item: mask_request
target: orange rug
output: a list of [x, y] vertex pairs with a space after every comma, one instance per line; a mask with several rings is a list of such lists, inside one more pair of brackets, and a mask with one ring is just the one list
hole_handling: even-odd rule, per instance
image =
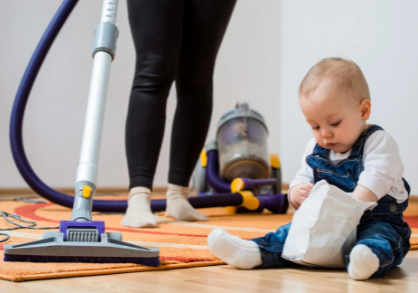
[[[3, 244], [15, 244], [40, 239], [44, 231], [40, 230], [23, 229], [6, 232], [12, 236], [7, 242], [0, 244], [0, 279], [15, 281], [21, 281], [56, 278], [86, 276], [145, 271], [195, 267], [225, 264], [208, 251], [206, 237], [213, 228], [223, 228], [232, 234], [237, 235], [245, 239], [249, 239], [262, 236], [271, 231], [275, 230], [279, 226], [290, 222], [293, 215], [291, 211], [285, 215], [274, 215], [267, 212], [263, 214], [228, 215], [224, 208], [199, 209], [210, 216], [210, 220], [206, 222], [183, 222], [164, 217], [160, 212], [157, 217], [160, 227], [152, 229], [140, 229], [128, 228], [120, 225], [123, 214], [109, 214], [93, 213], [93, 219], [106, 221], [106, 231], [123, 232], [123, 240], [139, 245], [160, 248], [160, 266], [155, 268], [132, 264], [95, 264], [73, 263], [39, 263], [3, 262]], [[71, 210], [51, 203], [43, 203], [37, 204], [12, 201], [2, 201], [0, 210], [19, 215], [26, 219], [37, 220], [38, 227], [57, 226], [60, 220], [66, 220], [70, 218]], [[405, 213], [405, 218], [412, 228], [413, 234], [411, 239], [412, 249], [418, 249], [418, 202], [413, 202]], [[1, 217], [0, 222], [0, 228], [13, 227]]]

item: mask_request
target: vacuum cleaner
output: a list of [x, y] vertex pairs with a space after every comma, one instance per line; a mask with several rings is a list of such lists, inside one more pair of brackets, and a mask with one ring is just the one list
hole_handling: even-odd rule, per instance
[[263, 116], [258, 112], [250, 108], [248, 103], [237, 103], [236, 107], [222, 116], [218, 123], [216, 138], [209, 142], [201, 154], [193, 173], [191, 193], [200, 196], [207, 196], [211, 197], [219, 195], [230, 197], [237, 193], [242, 195], [244, 199], [241, 204], [226, 207], [229, 214], [248, 212], [261, 212], [265, 208], [276, 214], [286, 213], [289, 205], [286, 195], [281, 193], [282, 186], [280, 160], [277, 154], [269, 154], [267, 144], [268, 130]]
[[[141, 264], [149, 266], [159, 266], [159, 249], [142, 247], [122, 241], [122, 233], [105, 232], [105, 225], [103, 221], [92, 221], [91, 215], [93, 204], [92, 198], [96, 188], [98, 159], [110, 69], [110, 65], [115, 56], [116, 42], [118, 35], [118, 30], [115, 24], [118, 0], [104, 0], [101, 17], [101, 22], [96, 26], [93, 53], [93, 66], [79, 166], [78, 165], [75, 187], [75, 196], [70, 199], [73, 204], [73, 210], [70, 221], [60, 221], [59, 232], [45, 232], [41, 240], [15, 245], [4, 245], [4, 261], [64, 262], [85, 262], [116, 263], [120, 262]], [[32, 57], [21, 82], [15, 101], [12, 113], [10, 135], [13, 156], [20, 172], [31, 187], [41, 195], [48, 199], [55, 198], [59, 201], [64, 200], [68, 201], [67, 196], [58, 194], [39, 180], [31, 168], [24, 153], [22, 138], [22, 125], [24, 111], [27, 99], [34, 81], [44, 59], [57, 34], [78, 1], [69, 0], [63, 2], [44, 34]]]
[[[61, 193], [49, 187], [35, 174], [25, 154], [22, 131], [25, 109], [33, 84], [52, 43], [79, 0], [64, 0], [43, 35], [32, 56], [20, 83], [13, 106], [10, 123], [10, 141], [13, 158], [20, 173], [28, 185], [37, 193], [46, 199], [56, 204], [73, 209], [70, 221], [61, 221], [59, 232], [44, 232], [42, 240], [21, 244], [4, 246], [5, 261], [68, 262], [127, 262], [155, 266], [159, 266], [159, 250], [155, 248], [146, 248], [123, 242], [121, 233], [105, 232], [104, 222], [92, 221], [91, 212], [125, 212], [127, 208], [127, 200], [93, 200], [97, 179], [99, 150], [110, 69], [110, 65], [115, 56], [117, 38], [119, 33], [115, 23], [118, 0], [104, 0], [100, 22], [95, 29], [93, 56], [94, 60], [79, 164], [77, 171], [75, 186], [75, 196]], [[285, 196], [254, 196], [253, 191], [246, 190], [249, 186], [261, 183], [250, 180], [267, 180], [272, 178], [262, 179], [243, 178], [241, 183], [232, 192], [230, 188], [222, 188], [230, 184], [219, 177], [217, 181], [221, 188], [217, 188], [218, 193], [207, 196], [198, 196], [189, 198], [190, 204], [195, 208], [220, 207], [230, 206], [235, 207], [243, 206], [251, 210], [267, 208], [276, 213], [282, 212], [287, 209]], [[217, 151], [208, 152], [208, 163], [206, 167], [212, 168], [208, 175], [219, 173], [217, 162]], [[153, 212], [164, 211], [166, 207], [166, 200], [153, 200], [150, 207]]]

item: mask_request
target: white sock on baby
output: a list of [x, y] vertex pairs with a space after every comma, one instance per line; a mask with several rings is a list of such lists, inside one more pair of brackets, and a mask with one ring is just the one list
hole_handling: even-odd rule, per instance
[[208, 245], [211, 252], [216, 256], [230, 265], [240, 269], [251, 269], [258, 266], [262, 264], [261, 254], [258, 246], [255, 242], [251, 241], [244, 240], [236, 236], [231, 235], [221, 229], [215, 229], [208, 235]]
[[370, 248], [363, 244], [360, 244], [355, 246], [352, 250], [350, 254], [350, 262], [348, 268], [348, 272], [350, 277], [355, 280], [364, 280], [368, 279], [378, 270], [379, 266], [379, 260], [377, 256], [373, 252]]
[[135, 187], [130, 190], [128, 201], [128, 207], [124, 217], [121, 222], [121, 225], [137, 228], [141, 227], [146, 228], [154, 228], [158, 226], [155, 218], [150, 208], [151, 194], [151, 189], [144, 187]]
[[188, 200], [188, 194], [189, 190], [188, 187], [184, 187], [172, 184], [169, 184], [168, 187], [167, 194], [166, 192], [167, 203], [165, 216], [170, 216], [178, 220], [185, 221], [206, 221], [209, 217], [206, 215], [201, 213], [193, 208], [190, 204]]

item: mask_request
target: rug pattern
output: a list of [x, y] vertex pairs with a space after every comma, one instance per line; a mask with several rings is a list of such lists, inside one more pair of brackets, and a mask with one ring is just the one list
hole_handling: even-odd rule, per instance
[[[291, 221], [293, 214], [291, 210], [285, 215], [274, 215], [268, 212], [261, 214], [250, 214], [228, 215], [224, 208], [199, 209], [210, 216], [209, 222], [183, 222], [164, 217], [163, 213], [157, 214], [158, 228], [148, 229], [129, 228], [119, 225], [124, 214], [93, 213], [93, 219], [105, 221], [107, 232], [122, 232], [124, 241], [143, 246], [160, 248], [160, 266], [155, 268], [132, 264], [95, 264], [73, 263], [41, 263], [3, 262], [3, 244], [14, 244], [41, 239], [44, 230], [21, 229], [7, 232], [12, 237], [5, 243], [0, 244], [0, 279], [15, 281], [26, 281], [31, 280], [108, 274], [193, 267], [225, 264], [209, 251], [206, 240], [208, 234], [215, 228], [222, 228], [233, 234], [245, 239], [249, 239], [262, 236]], [[70, 218], [71, 210], [48, 202], [44, 203], [29, 203], [14, 201], [2, 201], [0, 210], [19, 215], [23, 218], [37, 221], [37, 227], [57, 226], [60, 220]], [[418, 249], [418, 202], [412, 203], [405, 213], [405, 219], [412, 228], [411, 249]], [[0, 223], [0, 228], [14, 227], [1, 218]]]

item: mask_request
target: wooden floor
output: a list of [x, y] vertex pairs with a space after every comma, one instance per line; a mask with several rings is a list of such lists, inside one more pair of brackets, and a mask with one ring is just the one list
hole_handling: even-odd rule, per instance
[[162, 292], [166, 293], [179, 292], [285, 292], [299, 293], [312, 292], [330, 293], [347, 292], [353, 293], [402, 292], [418, 292], [418, 251], [411, 251], [406, 258], [401, 266], [393, 270], [384, 278], [361, 281], [352, 281], [344, 270], [326, 270], [301, 268], [281, 269], [238, 270], [230, 266], [216, 266], [165, 271], [145, 272], [89, 277], [49, 280], [33, 281], [18, 283], [0, 280], [0, 292], [49, 292], [54, 293], [107, 292]]
[[238, 270], [228, 265], [163, 271], [130, 273], [100, 276], [34, 281], [19, 283], [0, 280], [0, 292], [40, 292], [63, 293], [100, 292], [162, 292], [166, 293], [177, 292], [287, 292], [295, 293], [316, 292], [325, 293], [329, 292], [336, 293], [341, 292], [360, 293], [365, 292], [369, 293], [386, 292], [418, 292], [418, 250], [409, 252], [402, 265], [388, 273], [384, 278], [374, 279], [366, 281], [355, 281], [350, 279], [344, 270], [328, 270], [303, 268], [275, 269]]

